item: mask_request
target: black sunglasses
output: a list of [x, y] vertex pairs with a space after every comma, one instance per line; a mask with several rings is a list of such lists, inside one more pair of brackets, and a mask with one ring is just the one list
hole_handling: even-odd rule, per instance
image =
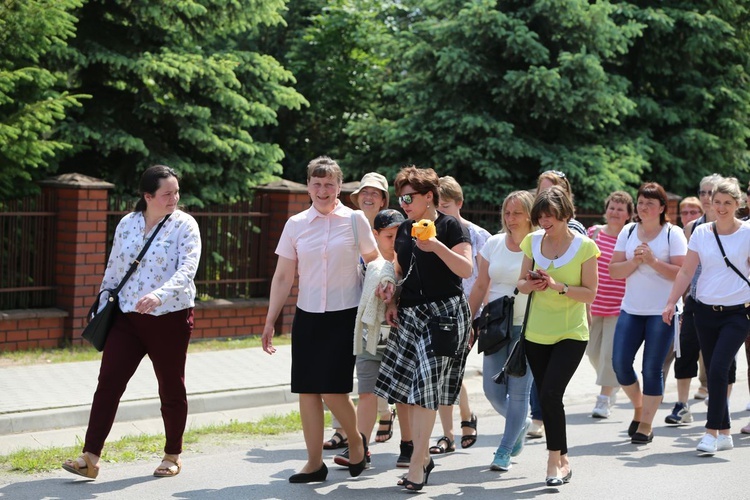
[[566, 178], [566, 174], [565, 173], [558, 170], [549, 170], [543, 173], [544, 174], [552, 174], [560, 178]]
[[400, 204], [410, 205], [414, 201], [413, 198], [416, 195], [423, 195], [423, 193], [414, 192], [414, 193], [405, 194], [398, 197], [398, 200]]

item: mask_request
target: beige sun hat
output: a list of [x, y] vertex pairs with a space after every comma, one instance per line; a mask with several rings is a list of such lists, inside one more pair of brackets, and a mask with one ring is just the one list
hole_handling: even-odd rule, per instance
[[362, 177], [359, 187], [355, 191], [351, 193], [350, 198], [354, 206], [359, 209], [358, 197], [361, 190], [366, 187], [372, 187], [380, 190], [384, 193], [385, 201], [385, 208], [389, 207], [389, 196], [387, 179], [381, 174], [374, 172], [369, 172]]

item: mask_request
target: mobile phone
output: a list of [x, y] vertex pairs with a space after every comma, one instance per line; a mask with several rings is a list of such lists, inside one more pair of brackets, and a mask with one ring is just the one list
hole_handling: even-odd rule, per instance
[[542, 275], [536, 271], [532, 270], [531, 269], [528, 273], [530, 278], [533, 279], [542, 279]]

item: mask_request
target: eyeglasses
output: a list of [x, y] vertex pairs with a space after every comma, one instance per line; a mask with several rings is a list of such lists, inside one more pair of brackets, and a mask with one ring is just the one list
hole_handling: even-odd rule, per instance
[[701, 212], [698, 210], [682, 210], [681, 212], [680, 210], [680, 215], [684, 216], [689, 215], [700, 215]]
[[422, 193], [414, 192], [415, 193], [410, 193], [399, 196], [398, 199], [399, 203], [402, 204], [408, 205], [412, 204], [414, 200], [413, 197], [416, 195], [423, 195]]
[[712, 190], [700, 190], [697, 192], [699, 197], [704, 196], [711, 196], [712, 194]]
[[549, 170], [545, 172], [541, 175], [548, 174], [552, 174], [560, 178], [564, 178], [566, 177], [565, 173], [557, 170]]

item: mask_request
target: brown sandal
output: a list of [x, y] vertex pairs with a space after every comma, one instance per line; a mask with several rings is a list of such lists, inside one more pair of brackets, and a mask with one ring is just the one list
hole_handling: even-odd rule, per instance
[[173, 460], [165, 455], [162, 460], [162, 462], [168, 462], [174, 465], [164, 467], [161, 465], [154, 471], [153, 475], [156, 477], [172, 477], [178, 475], [181, 471], [181, 462], [178, 457], [178, 460]]
[[63, 469], [74, 474], [82, 476], [91, 479], [97, 478], [99, 471], [99, 466], [94, 466], [91, 460], [85, 452], [80, 456], [84, 461], [86, 466], [80, 466], [77, 459], [67, 459], [62, 465]]

